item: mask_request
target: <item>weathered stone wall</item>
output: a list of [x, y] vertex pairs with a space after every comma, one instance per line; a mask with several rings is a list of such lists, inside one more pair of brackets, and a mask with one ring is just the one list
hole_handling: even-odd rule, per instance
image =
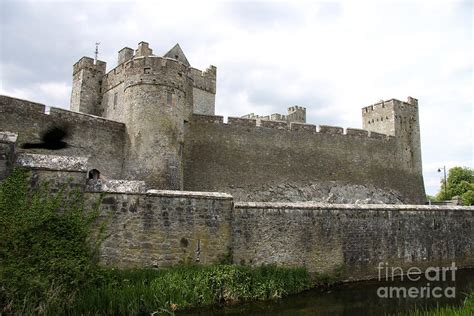
[[[117, 267], [165, 267], [180, 263], [207, 264], [217, 263], [229, 255], [232, 238], [231, 220], [232, 206], [232, 197], [226, 194], [173, 191], [155, 191], [145, 194], [133, 194], [113, 193], [109, 192], [103, 197], [101, 205], [101, 221], [106, 221], [107, 237], [102, 244], [101, 253], [101, 260], [103, 264]], [[86, 197], [91, 204], [99, 200], [99, 193], [87, 193]]]
[[452, 207], [400, 205], [395, 206], [379, 205], [339, 205], [300, 203], [236, 203], [233, 215], [233, 258], [236, 263], [255, 265], [268, 264], [275, 264], [287, 266], [305, 266], [310, 272], [331, 273], [337, 270], [345, 271], [345, 278], [357, 280], [377, 277], [378, 272], [377, 267], [380, 262], [387, 263], [389, 267], [403, 267], [405, 272], [407, 267], [450, 266], [453, 261], [457, 267], [474, 267], [474, 207]]
[[125, 63], [119, 63], [116, 67], [104, 75], [101, 88], [102, 92], [102, 99], [100, 107], [100, 116], [109, 119], [120, 122], [125, 122], [124, 90], [125, 67]]
[[286, 266], [304, 266], [312, 273], [331, 273], [342, 270], [344, 279], [355, 280], [377, 277], [379, 262], [391, 267], [400, 267], [405, 270], [410, 267], [447, 266], [454, 262], [459, 268], [474, 267], [474, 207], [395, 205], [369, 205], [305, 203], [233, 203], [233, 197], [224, 193], [153, 190], [145, 191], [143, 182], [123, 181], [86, 182], [87, 159], [78, 157], [52, 156], [19, 153], [15, 163], [31, 170], [31, 184], [33, 188], [47, 181], [54, 192], [65, 185], [85, 192], [86, 204], [91, 207], [99, 202], [100, 217], [97, 224], [105, 223], [105, 239], [101, 247], [101, 260], [103, 264], [118, 267], [164, 267], [180, 263], [212, 264], [231, 257], [235, 263], [249, 265], [274, 264]]
[[[256, 126], [256, 120], [229, 117], [228, 124], [222, 123], [222, 117], [194, 115], [187, 130], [184, 148], [184, 190], [221, 191], [231, 193], [237, 201], [322, 201], [354, 203], [358, 200], [371, 199], [375, 189], [385, 192], [385, 201], [399, 201], [410, 204], [423, 204], [425, 199], [422, 175], [410, 168], [396, 138], [374, 132], [369, 135], [365, 132], [353, 129], [343, 135], [343, 128], [320, 126], [318, 133], [315, 125], [293, 123], [289, 126], [279, 123], [262, 121], [260, 126]], [[340, 190], [339, 195], [332, 199], [330, 195], [334, 187], [345, 188], [349, 190]], [[347, 195], [352, 189], [359, 192], [351, 196]]]
[[15, 146], [17, 138], [17, 134], [12, 133], [8, 132], [0, 131], [0, 180], [2, 180], [8, 176], [12, 168], [14, 161], [15, 150]]
[[395, 127], [394, 106], [393, 99], [388, 101], [381, 101], [373, 105], [362, 108], [362, 124], [364, 130], [373, 131], [389, 135], [395, 136]]
[[204, 71], [198, 69], [192, 68], [189, 69], [189, 74], [193, 81], [193, 113], [207, 115], [215, 115], [215, 105], [216, 83], [216, 67], [211, 66]]
[[193, 88], [193, 113], [207, 115], [214, 115], [215, 113], [215, 94], [209, 92], [201, 89], [195, 88]]
[[[18, 134], [17, 151], [59, 155], [88, 157], [88, 169], [98, 169], [104, 178], [115, 179], [120, 179], [121, 175], [124, 152], [125, 126], [124, 124], [89, 115], [55, 108], [51, 108], [49, 114], [45, 114], [45, 105], [0, 95], [0, 131], [9, 131]], [[68, 129], [68, 136], [63, 140], [68, 144], [67, 148], [57, 150], [39, 149], [22, 149], [22, 145], [26, 143], [40, 143], [42, 134], [54, 125]]]
[[48, 189], [53, 193], [63, 189], [75, 189], [80, 192], [84, 192], [86, 184], [87, 166], [87, 158], [83, 157], [60, 156], [54, 155], [33, 154], [29, 153], [16, 153], [15, 162], [15, 166], [19, 166], [27, 168], [31, 171], [29, 179], [31, 187], [36, 189], [37, 188], [44, 184], [48, 184]]

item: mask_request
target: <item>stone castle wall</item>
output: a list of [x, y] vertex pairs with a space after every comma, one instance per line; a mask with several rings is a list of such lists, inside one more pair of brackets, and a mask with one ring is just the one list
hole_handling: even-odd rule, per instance
[[304, 203], [235, 203], [233, 219], [233, 262], [257, 266], [263, 264], [273, 264], [289, 266], [305, 266], [310, 272], [329, 273], [342, 268], [348, 279], [364, 279], [377, 277], [379, 263], [387, 263], [391, 267], [402, 267], [405, 272], [408, 267], [450, 266], [453, 261], [459, 267], [474, 267], [474, 207], [448, 207], [401, 205], [355, 205]]
[[[104, 177], [112, 179], [120, 179], [121, 175], [124, 152], [125, 124], [120, 123], [94, 116], [50, 107], [49, 114], [45, 113], [45, 106], [41, 104], [0, 95], [0, 131], [8, 131], [18, 134], [17, 151], [22, 152], [43, 153], [59, 155], [88, 157], [88, 169], [98, 169]], [[64, 141], [68, 144], [67, 148], [58, 150], [38, 149], [22, 149], [22, 145], [26, 143], [41, 143], [41, 134], [54, 126], [65, 127], [68, 131], [68, 136]]]
[[56, 183], [57, 179], [73, 179], [68, 185], [85, 190], [87, 205], [91, 206], [100, 201], [99, 208], [101, 216], [98, 221], [106, 225], [105, 239], [101, 247], [100, 257], [102, 264], [117, 267], [165, 267], [180, 263], [212, 264], [230, 258], [237, 264], [256, 266], [263, 264], [306, 267], [310, 273], [330, 273], [341, 270], [345, 280], [359, 280], [377, 277], [379, 263], [385, 263], [390, 267], [407, 267], [449, 266], [454, 261], [459, 268], [474, 267], [474, 207], [395, 205], [354, 205], [311, 203], [267, 203], [245, 202], [234, 203], [232, 196], [223, 193], [150, 190], [145, 193], [138, 183], [122, 181], [119, 186], [112, 186], [103, 192], [95, 186], [86, 186], [86, 160], [81, 158], [34, 155], [23, 155], [16, 163], [32, 169], [32, 181], [37, 184], [46, 181]]
[[[318, 201], [336, 203], [424, 203], [424, 193], [421, 173], [413, 165], [413, 158], [400, 146], [408, 141], [403, 139], [357, 129], [344, 129], [330, 126], [268, 121], [262, 120], [257, 127], [255, 119], [229, 118], [229, 124], [223, 124], [223, 118], [218, 116], [193, 115], [188, 123], [181, 125], [186, 118], [183, 114], [183, 90], [161, 85], [143, 83], [141, 75], [137, 73], [137, 81], [129, 84], [130, 106], [123, 111], [130, 127], [127, 132], [124, 124], [85, 114], [53, 108], [45, 115], [45, 106], [37, 103], [6, 97], [0, 97], [0, 126], [2, 130], [19, 133], [19, 149], [24, 142], [39, 143], [41, 134], [52, 126], [68, 125], [70, 134], [66, 141], [70, 147], [56, 151], [41, 149], [32, 149], [24, 151], [89, 157], [90, 169], [98, 169], [106, 179], [148, 180], [144, 176], [140, 178], [134, 170], [138, 168], [150, 176], [143, 166], [150, 164], [148, 170], [162, 168], [161, 179], [154, 175], [152, 181], [147, 181], [147, 186], [163, 189], [172, 187], [201, 191], [220, 191], [232, 193], [237, 201]], [[127, 146], [131, 146], [142, 151], [143, 165], [131, 156], [127, 157]], [[148, 96], [161, 99], [170, 104], [158, 109], [148, 103]], [[160, 143], [155, 140], [157, 132], [147, 130], [160, 128]], [[147, 113], [138, 115], [137, 110]], [[159, 165], [153, 162], [159, 158]], [[181, 78], [177, 71], [175, 76]]]
[[[396, 138], [378, 133], [355, 129], [347, 129], [345, 135], [342, 128], [326, 126], [293, 123], [289, 125], [282, 122], [262, 121], [258, 127], [255, 120], [239, 118], [228, 118], [228, 124], [224, 124], [222, 117], [194, 115], [186, 131], [184, 150], [184, 190], [228, 191], [237, 201], [306, 201], [310, 200], [346, 203], [353, 203], [358, 199], [362, 200], [374, 198], [390, 203], [400, 202], [414, 204], [424, 204], [424, 188], [421, 173], [413, 172], [400, 149], [400, 144]], [[353, 196], [355, 200], [344, 200], [337, 197]]]
[[[176, 191], [156, 191], [151, 193], [141, 194], [107, 193], [102, 199], [100, 220], [106, 221], [108, 236], [103, 243], [101, 251], [101, 260], [103, 264], [118, 267], [164, 267], [182, 263], [214, 264], [222, 260], [230, 253], [232, 238], [231, 220], [232, 214], [232, 197], [226, 194], [199, 193]], [[99, 200], [100, 193], [87, 193], [87, 199], [92, 203]]]

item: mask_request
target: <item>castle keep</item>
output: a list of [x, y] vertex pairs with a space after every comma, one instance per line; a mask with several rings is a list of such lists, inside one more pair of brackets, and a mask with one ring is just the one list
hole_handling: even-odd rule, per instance
[[[306, 124], [306, 107], [290, 106], [287, 115], [277, 114], [262, 116], [251, 114], [241, 117], [229, 117], [225, 124], [222, 116], [215, 116], [216, 67], [212, 66], [203, 71], [193, 68], [178, 44], [162, 56], [155, 56], [148, 43], [140, 42], [136, 50], [126, 47], [118, 52], [117, 66], [106, 72], [106, 62], [84, 57], [74, 64], [70, 111], [53, 108], [46, 114], [44, 105], [1, 96], [1, 130], [18, 133], [18, 147], [21, 152], [52, 153], [59, 155], [88, 157], [88, 170], [97, 170], [103, 180], [131, 180], [144, 181], [147, 189], [228, 192], [240, 201], [318, 201], [334, 203], [424, 203], [425, 194], [422, 177], [418, 101], [410, 97], [407, 102], [391, 99], [362, 108], [362, 129]], [[67, 147], [54, 151], [43, 148], [25, 149], [21, 144], [39, 142], [42, 134], [53, 126], [63, 126], [68, 129]]]
[[211, 66], [205, 71], [192, 68], [178, 44], [162, 57], [155, 56], [147, 43], [141, 42], [136, 50], [125, 48], [119, 51], [117, 66], [106, 73], [106, 62], [83, 57], [73, 67], [73, 84], [70, 111], [0, 95], [0, 180], [6, 177], [15, 165], [29, 168], [32, 187], [47, 181], [54, 191], [66, 184], [83, 192], [88, 206], [100, 202], [101, 221], [106, 224], [107, 233], [100, 250], [101, 264], [117, 267], [164, 267], [181, 263], [213, 264], [231, 256], [233, 263], [251, 265], [271, 264], [306, 267], [310, 273], [331, 273], [344, 269], [346, 281], [377, 277], [379, 261], [402, 268], [450, 265], [454, 260], [459, 268], [474, 266], [474, 207], [407, 205], [424, 203], [424, 186], [422, 177], [418, 104], [416, 99], [382, 101], [362, 109], [362, 129], [306, 124], [306, 108], [295, 105], [284, 115], [229, 117], [225, 124], [223, 116], [215, 116], [216, 68]]

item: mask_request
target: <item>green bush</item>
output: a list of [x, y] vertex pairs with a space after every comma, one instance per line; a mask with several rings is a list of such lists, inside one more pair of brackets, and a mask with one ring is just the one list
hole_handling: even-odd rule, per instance
[[22, 169], [15, 169], [9, 177], [0, 184], [0, 297], [5, 312], [14, 312], [20, 314], [42, 313], [49, 314], [69, 303], [72, 299], [76, 289], [86, 282], [95, 265], [95, 253], [91, 238], [93, 225], [97, 212], [88, 212], [84, 210], [82, 196], [78, 191], [62, 189], [55, 194], [50, 193], [46, 184], [34, 192], [30, 192], [28, 181], [29, 173]]
[[445, 200], [449, 200], [456, 196], [460, 196], [462, 200], [463, 205], [474, 205], [474, 172], [471, 168], [465, 167], [454, 167], [449, 170], [446, 183], [445, 185], [443, 178], [441, 181], [441, 188], [437, 195], [436, 194], [436, 199], [440, 201]]
[[97, 266], [97, 251], [103, 229], [94, 225], [99, 211], [85, 209], [82, 193], [65, 188], [54, 194], [50, 193], [46, 184], [33, 192], [29, 186], [29, 172], [16, 168], [10, 177], [0, 184], [0, 301], [2, 307], [0, 314], [39, 314], [56, 315], [60, 314], [81, 315], [132, 315], [156, 312], [169, 313], [177, 309], [237, 301], [273, 299], [302, 291], [310, 287], [310, 279], [306, 269], [269, 266], [254, 268], [225, 264], [204, 267], [200, 266], [178, 266], [162, 270], [144, 269], [119, 270]]

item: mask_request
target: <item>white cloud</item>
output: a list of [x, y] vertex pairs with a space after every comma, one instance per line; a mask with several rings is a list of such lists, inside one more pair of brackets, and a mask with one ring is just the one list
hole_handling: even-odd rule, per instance
[[58, 102], [66, 100], [70, 97], [71, 91], [71, 85], [67, 84], [64, 82], [47, 82], [45, 83], [39, 83], [38, 87], [41, 93], [45, 95], [45, 97], [49, 99], [56, 100]]
[[24, 87], [15, 87], [6, 89], [2, 87], [0, 89], [0, 94], [33, 101], [43, 103], [48, 106], [63, 108], [68, 109], [69, 107], [69, 99], [71, 91], [71, 85], [64, 82], [45, 82], [43, 83], [38, 83], [27, 85]]

